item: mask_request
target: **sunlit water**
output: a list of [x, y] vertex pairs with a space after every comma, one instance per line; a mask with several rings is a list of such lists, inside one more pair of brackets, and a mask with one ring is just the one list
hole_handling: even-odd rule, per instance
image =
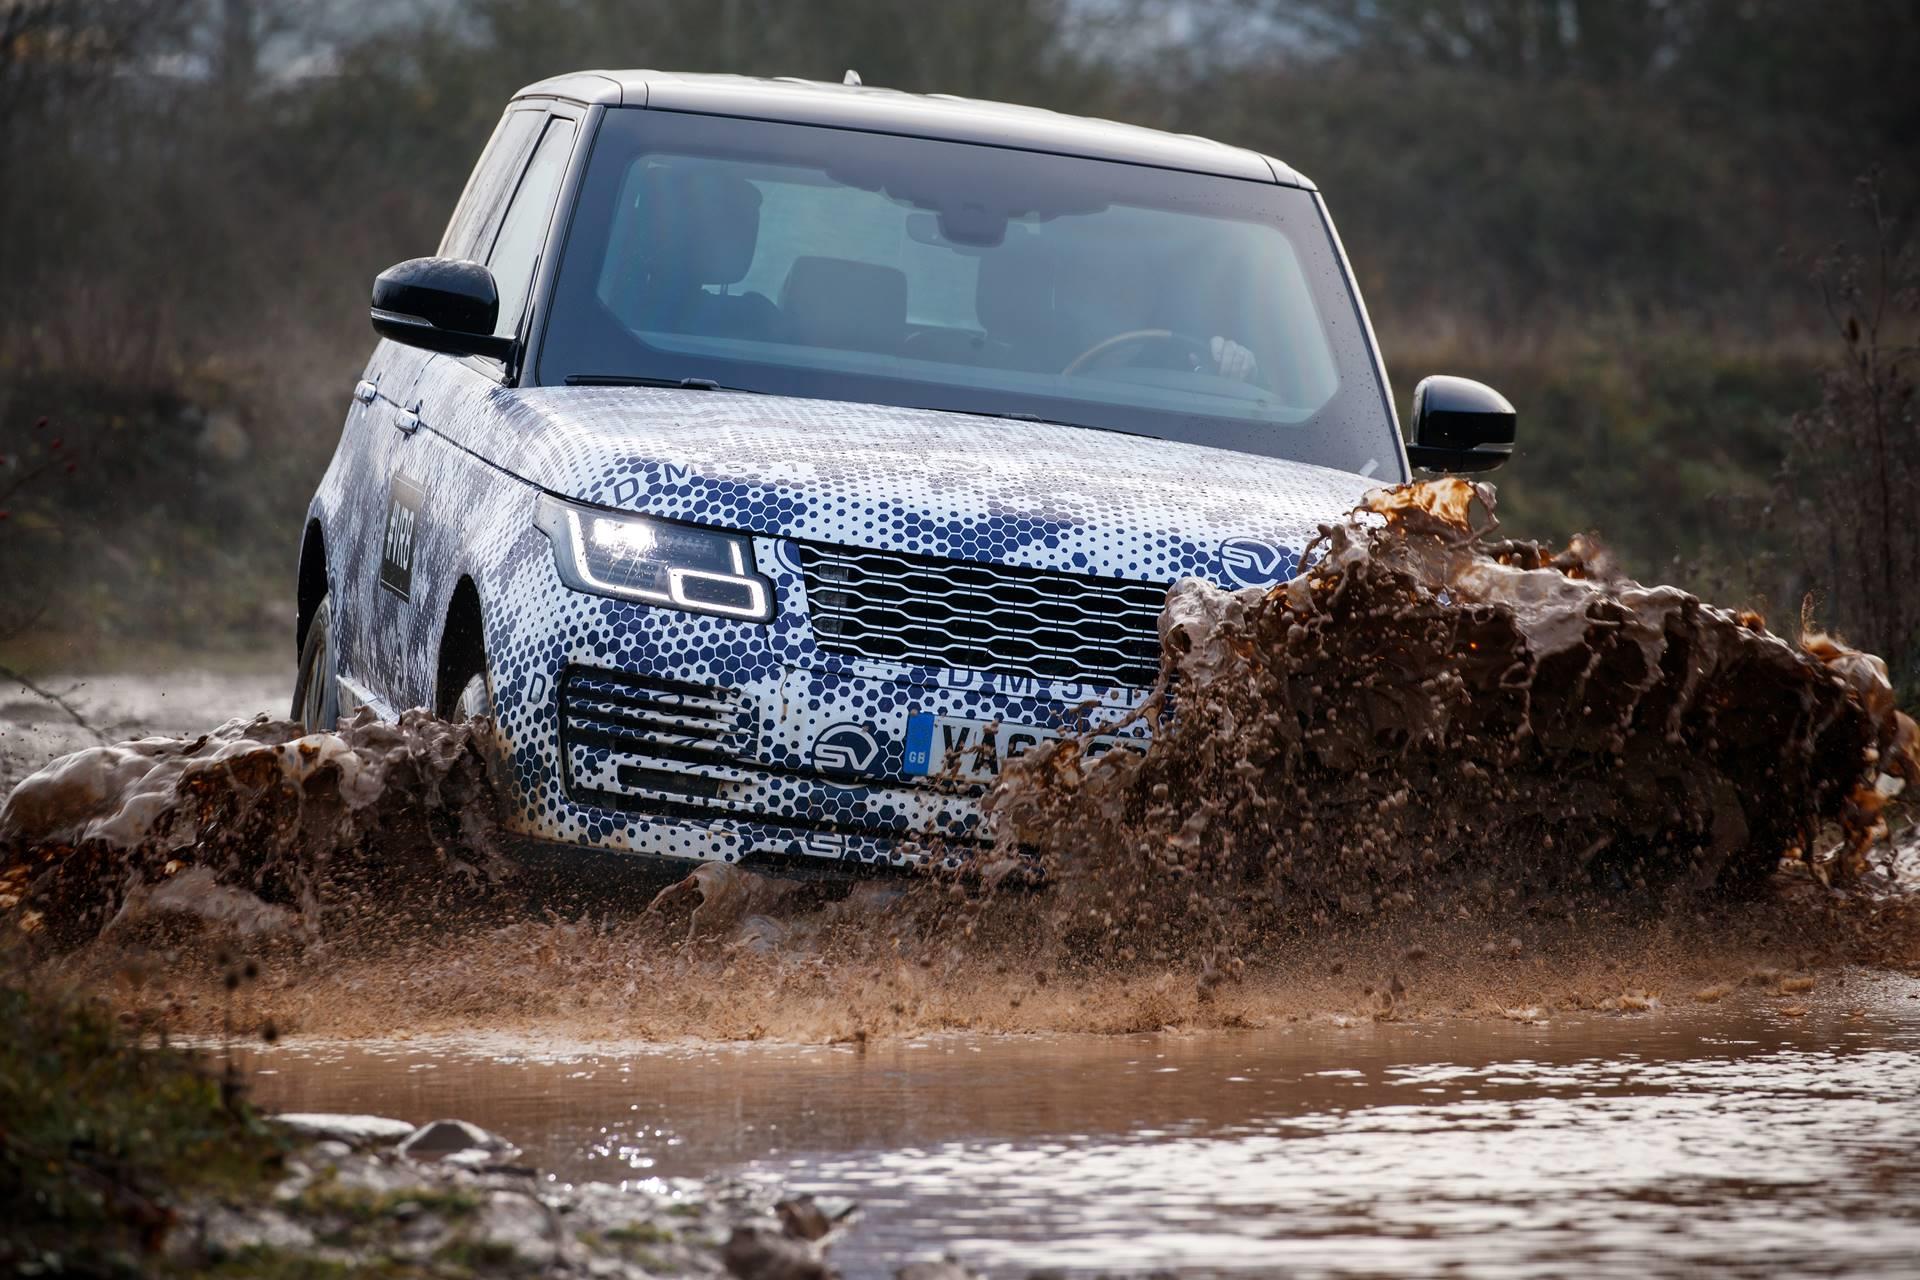
[[902, 1260], [948, 1253], [987, 1273], [1394, 1275], [1920, 1275], [1920, 980], [1855, 977], [1796, 1019], [1759, 994], [1716, 1007], [1557, 1019], [1544, 1026], [1478, 1021], [1432, 1025], [1304, 1023], [1271, 1031], [1108, 1038], [937, 1038], [865, 1047], [564, 1045], [499, 1039], [346, 1045], [297, 1042], [256, 1057], [258, 1097], [275, 1109], [374, 1111], [416, 1120], [459, 1115], [502, 1132], [559, 1178], [613, 1181], [726, 1173], [859, 1201], [865, 1212], [834, 1254], [848, 1276], [887, 1276]]

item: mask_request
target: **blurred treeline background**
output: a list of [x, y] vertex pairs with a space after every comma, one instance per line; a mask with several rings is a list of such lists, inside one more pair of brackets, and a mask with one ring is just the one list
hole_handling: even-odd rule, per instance
[[431, 251], [474, 158], [513, 89], [558, 70], [614, 65], [798, 75], [1001, 99], [1203, 134], [1278, 154], [1322, 185], [1362, 280], [1402, 405], [1424, 373], [1459, 372], [1500, 386], [1522, 410], [1522, 454], [1498, 479], [1510, 531], [1550, 540], [1596, 530], [1638, 578], [1675, 580], [1730, 604], [1756, 604], [1789, 631], [1810, 591], [1820, 619], [1914, 671], [1920, 664], [1920, 438], [1907, 361], [1915, 306], [1911, 226], [1920, 190], [1920, 6], [1906, 0], [354, 0], [0, 0], [0, 646], [0, 663], [63, 669], [291, 647], [292, 567], [303, 508], [334, 444], [350, 389], [373, 341], [364, 316], [370, 278], [390, 262]]

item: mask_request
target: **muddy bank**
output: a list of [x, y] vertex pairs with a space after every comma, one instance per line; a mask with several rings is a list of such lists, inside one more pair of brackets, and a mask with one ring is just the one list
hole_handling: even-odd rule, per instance
[[183, 1274], [310, 1275], [322, 1270], [374, 1276], [590, 1276], [621, 1280], [661, 1275], [750, 1277], [754, 1280], [824, 1280], [834, 1274], [826, 1255], [836, 1231], [858, 1211], [852, 1203], [773, 1198], [765, 1190], [727, 1180], [655, 1179], [644, 1187], [558, 1182], [518, 1160], [518, 1149], [475, 1125], [447, 1118], [421, 1126], [368, 1115], [302, 1114], [272, 1118], [293, 1144], [270, 1194], [181, 1206], [190, 1230], [170, 1233], [166, 1260]]
[[522, 1160], [514, 1144], [462, 1120], [414, 1123], [362, 1114], [265, 1115], [252, 1103], [232, 1043], [213, 1054], [139, 1042], [91, 1002], [0, 986], [0, 1158], [0, 1268], [19, 1275], [303, 1277], [333, 1275], [436, 1277], [730, 1275], [758, 1280], [822, 1280], [833, 1273], [823, 1252], [856, 1209], [853, 1204], [786, 1198], [729, 1179], [654, 1179], [642, 1187], [557, 1182]]
[[397, 1028], [589, 1024], [626, 1037], [857, 1040], [937, 1029], [1130, 1031], [1168, 1026], [1259, 1026], [1301, 1017], [1402, 1018], [1566, 1008], [1635, 1008], [1753, 982], [1780, 991], [1840, 962], [1899, 967], [1920, 963], [1915, 859], [1888, 836], [1889, 801], [1920, 776], [1915, 725], [1897, 711], [1880, 662], [1823, 636], [1789, 645], [1754, 618], [1625, 578], [1587, 542], [1558, 552], [1498, 538], [1489, 488], [1452, 480], [1383, 491], [1323, 536], [1309, 571], [1281, 588], [1227, 593], [1191, 581], [1175, 587], [1163, 616], [1164, 680], [1141, 714], [1154, 722], [1151, 746], [1088, 758], [1071, 739], [1014, 763], [986, 800], [999, 843], [955, 873], [805, 885], [713, 864], [661, 892], [658, 867], [588, 854], [544, 863], [521, 858], [496, 828], [485, 724], [351, 721], [329, 735], [262, 718], [200, 736], [97, 747], [61, 759], [19, 784], [0, 813], [0, 911], [42, 967], [112, 989], [143, 1019], [197, 1029], [233, 1019], [342, 1034], [385, 1034]]

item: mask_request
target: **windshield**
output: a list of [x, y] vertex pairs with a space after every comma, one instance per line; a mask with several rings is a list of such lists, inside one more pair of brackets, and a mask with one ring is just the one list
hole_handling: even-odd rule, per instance
[[1244, 450], [1394, 478], [1400, 465], [1375, 368], [1328, 231], [1311, 193], [1274, 184], [964, 143], [643, 109], [612, 109], [599, 130], [567, 239], [537, 372], [541, 384], [698, 380], [747, 391], [1035, 418]]

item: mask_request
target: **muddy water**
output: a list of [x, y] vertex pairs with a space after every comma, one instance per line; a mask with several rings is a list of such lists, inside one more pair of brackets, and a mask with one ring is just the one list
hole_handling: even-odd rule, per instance
[[[806, 931], [706, 939], [613, 922], [526, 921], [502, 928], [357, 954], [351, 931], [304, 951], [282, 939], [277, 984], [246, 996], [279, 1025], [354, 1036], [403, 1026], [459, 1028], [462, 1038], [307, 1040], [253, 1053], [258, 1099], [271, 1109], [376, 1111], [415, 1120], [458, 1115], [501, 1131], [558, 1178], [613, 1181], [728, 1173], [861, 1202], [866, 1212], [835, 1255], [849, 1276], [885, 1276], [907, 1258], [948, 1253], [992, 1275], [1089, 1274], [1920, 1275], [1920, 986], [1909, 936], [1889, 927], [1871, 952], [1882, 973], [1843, 972], [1785, 905], [1703, 926], [1682, 915], [1646, 964], [1628, 944], [1616, 973], [1603, 925], [1616, 913], [1588, 904], [1560, 930], [1521, 943], [1520, 917], [1465, 913], [1438, 942], [1373, 951], [1301, 963], [1342, 990], [1307, 990], [1256, 963], [1244, 984], [1208, 985], [1214, 1024], [1267, 1029], [1160, 1035], [916, 1035], [925, 1026], [1013, 1027], [1006, 1009], [1059, 1028], [1083, 991], [1040, 1000], [1043, 967], [1002, 913], [980, 934], [931, 913], [893, 934], [900, 957], [849, 944], [889, 935], [847, 927], [810, 961]], [[1163, 852], [1186, 848], [1201, 872], [1269, 845], [1224, 831], [1213, 846], [1136, 840], [1131, 809], [1088, 812], [1065, 790], [1040, 789], [1020, 813], [1062, 852], [1060, 891], [1134, 887], [1138, 897], [1076, 900], [1108, 911], [1104, 933], [1074, 935], [1081, 952], [1107, 947], [1124, 921], [1155, 923], [1176, 964], [1120, 953], [1109, 985], [1136, 997], [1111, 1029], [1194, 1019], [1197, 999], [1165, 1001], [1155, 984], [1193, 993], [1197, 958], [1235, 960], [1249, 938], [1241, 895], [1200, 902], [1218, 948], [1196, 958], [1172, 945], [1187, 922], [1142, 909], [1164, 896]], [[1675, 993], [1668, 1008], [1626, 1015], [1554, 1013], [1544, 1026], [1490, 1018], [1387, 1022], [1309, 1016], [1352, 1005], [1364, 977], [1396, 994], [1417, 949], [1432, 956], [1408, 997], [1366, 1007], [1495, 1010], [1551, 997], [1697, 989], [1756, 966], [1810, 974], [1701, 1005]], [[89, 683], [79, 695], [114, 734], [212, 723], [280, 701], [275, 675], [254, 688], [175, 680]], [[1305, 870], [1404, 877], [1403, 851], [1488, 850], [1467, 827], [1442, 841], [1393, 818], [1372, 838], [1332, 844]], [[0, 703], [0, 762], [43, 759], [77, 732], [30, 702]], [[1121, 781], [1166, 837], [1260, 814], [1271, 788], [1213, 816], [1153, 801], [1152, 775]], [[613, 1042], [612, 1034], [761, 1035], [766, 1028], [823, 1042], [874, 1030], [863, 1046]], [[203, 1030], [225, 996], [209, 970], [210, 1005], [186, 965], [167, 975], [185, 994], [179, 1026]], [[1576, 831], [1623, 796], [1605, 787], [1552, 810]], [[1220, 1015], [1264, 983], [1295, 999], [1236, 1025]], [[1342, 921], [1391, 904], [1390, 883], [1368, 881]], [[1180, 803], [1222, 792], [1212, 775], [1165, 786]], [[609, 1039], [564, 1043], [523, 1032], [530, 1022]], [[225, 866], [212, 836], [194, 846], [208, 873]], [[396, 785], [386, 818], [420, 808]], [[1832, 777], [1849, 780], [1866, 755], [1845, 753]], [[1284, 726], [1284, 718], [1236, 715], [1230, 724]], [[426, 850], [418, 831], [396, 848]]]
[[256, 1056], [258, 1096], [269, 1106], [299, 1110], [366, 1109], [418, 1120], [454, 1114], [497, 1128], [560, 1178], [620, 1181], [726, 1172], [860, 1201], [865, 1213], [835, 1255], [848, 1276], [885, 1276], [903, 1259], [946, 1252], [987, 1273], [1391, 1275], [1916, 1275], [1920, 1258], [1920, 979], [1882, 975], [1833, 976], [1843, 986], [1798, 1019], [1764, 998], [1630, 1016], [1557, 1017], [1548, 1023], [1305, 1024], [1269, 1031], [1111, 1037], [939, 1037], [857, 1047], [647, 1046], [476, 1039], [370, 1043], [298, 1042]]

